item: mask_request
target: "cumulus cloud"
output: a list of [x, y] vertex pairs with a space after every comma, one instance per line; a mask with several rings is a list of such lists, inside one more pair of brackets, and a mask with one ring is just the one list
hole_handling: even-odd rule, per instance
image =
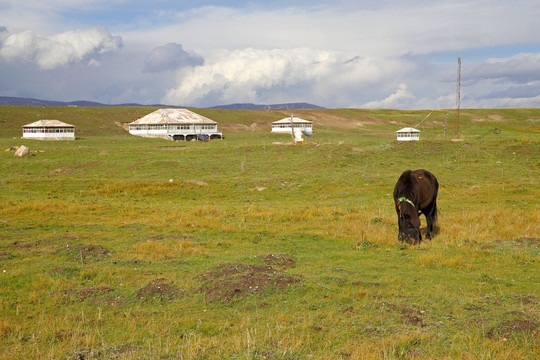
[[384, 99], [376, 101], [372, 101], [364, 104], [362, 107], [365, 108], [403, 108], [408, 102], [410, 100], [414, 99], [415, 97], [408, 89], [407, 84], [401, 83], [398, 88], [395, 92]]
[[177, 86], [168, 90], [162, 101], [170, 104], [185, 103], [203, 105], [211, 101], [234, 102], [241, 102], [261, 100], [261, 94], [273, 93], [273, 98], [279, 98], [279, 92], [283, 93], [294, 88], [301, 88], [303, 92], [303, 99], [309, 98], [313, 99], [326, 98], [337, 86], [343, 89], [365, 84], [374, 83], [384, 75], [395, 72], [400, 67], [392, 60], [380, 60], [368, 58], [352, 57], [344, 53], [329, 51], [319, 51], [303, 48], [266, 50], [249, 48], [240, 50], [222, 51], [206, 57], [206, 64], [192, 69], [178, 71]]
[[143, 72], [149, 72], [153, 73], [171, 70], [176, 70], [188, 66], [192, 67], [204, 64], [204, 59], [198, 55], [184, 50], [181, 44], [173, 43], [169, 43], [163, 46], [154, 48], [148, 56], [146, 57]]
[[93, 28], [69, 31], [49, 36], [34, 33], [33, 31], [25, 31], [17, 34], [13, 34], [6, 38], [0, 50], [0, 56], [11, 62], [22, 60], [36, 62], [40, 69], [48, 70], [86, 61], [95, 65], [98, 61], [97, 58], [106, 53], [116, 51], [123, 46], [121, 37], [111, 35], [105, 27], [93, 27]]

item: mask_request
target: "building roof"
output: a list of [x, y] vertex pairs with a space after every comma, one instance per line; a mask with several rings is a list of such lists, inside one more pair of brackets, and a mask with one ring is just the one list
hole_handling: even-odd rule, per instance
[[409, 133], [413, 132], [416, 133], [420, 133], [421, 131], [411, 127], [408, 127], [401, 129], [395, 132], [398, 133]]
[[[291, 122], [291, 117], [286, 117], [286, 118], [276, 121], [275, 120], [272, 124], [288, 123], [289, 125]], [[292, 122], [295, 123], [313, 123], [310, 121], [306, 120], [296, 117], [292, 117]]]
[[58, 120], [53, 119], [51, 120], [41, 120], [25, 125], [22, 126], [24, 127], [74, 127], [74, 125], [69, 124], [62, 122]]
[[164, 108], [155, 111], [149, 114], [130, 123], [129, 125], [152, 124], [218, 124], [216, 122], [198, 114], [186, 109], [179, 109]]

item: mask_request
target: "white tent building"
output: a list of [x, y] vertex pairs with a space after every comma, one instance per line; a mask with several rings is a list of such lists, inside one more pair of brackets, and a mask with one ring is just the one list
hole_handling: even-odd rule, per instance
[[291, 116], [277, 121], [272, 122], [272, 127], [271, 132], [276, 133], [285, 133], [292, 134], [292, 128], [298, 129], [302, 130], [300, 131], [308, 136], [313, 134], [313, 122], [296, 117]]
[[29, 124], [23, 126], [23, 138], [43, 140], [75, 140], [75, 126], [62, 122], [58, 120], [40, 120], [33, 123]]
[[418, 141], [420, 138], [420, 130], [411, 127], [407, 127], [396, 131], [397, 137], [397, 141]]
[[176, 140], [194, 140], [198, 139], [204, 141], [211, 139], [223, 139], [222, 132], [218, 132], [218, 127], [216, 122], [186, 109], [176, 109], [166, 108], [157, 110], [129, 124], [129, 133], [133, 135], [148, 137], [157, 137], [168, 138]]

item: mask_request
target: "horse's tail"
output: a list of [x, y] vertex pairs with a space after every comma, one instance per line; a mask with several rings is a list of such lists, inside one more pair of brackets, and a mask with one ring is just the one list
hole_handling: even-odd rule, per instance
[[439, 187], [439, 184], [437, 178], [432, 174], [434, 185], [434, 198], [433, 217], [433, 222], [436, 223], [439, 213], [439, 211], [437, 205], [437, 199]]

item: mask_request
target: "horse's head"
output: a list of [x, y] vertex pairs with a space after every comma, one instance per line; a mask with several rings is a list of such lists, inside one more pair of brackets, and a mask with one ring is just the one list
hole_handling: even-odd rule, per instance
[[420, 221], [418, 211], [415, 206], [413, 202], [405, 198], [400, 198], [397, 203], [399, 214], [402, 224], [401, 230], [402, 230], [407, 238], [407, 242], [410, 244], [415, 244], [420, 243], [421, 239], [420, 228]]

